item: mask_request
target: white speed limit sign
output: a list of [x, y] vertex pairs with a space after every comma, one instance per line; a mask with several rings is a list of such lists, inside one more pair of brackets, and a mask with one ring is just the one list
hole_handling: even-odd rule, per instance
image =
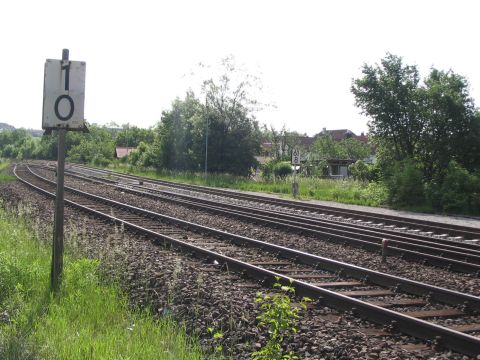
[[43, 108], [42, 129], [58, 129], [62, 128], [71, 129], [80, 129], [84, 128], [84, 113], [85, 81], [86, 63], [80, 61], [58, 60], [47, 59], [45, 63]]

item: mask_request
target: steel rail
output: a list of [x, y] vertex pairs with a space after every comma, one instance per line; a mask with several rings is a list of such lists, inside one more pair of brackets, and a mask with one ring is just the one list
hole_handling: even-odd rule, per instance
[[[381, 246], [382, 237], [375, 237], [367, 235], [363, 235], [353, 229], [349, 231], [338, 230], [317, 225], [306, 224], [296, 220], [287, 220], [294, 217], [283, 214], [277, 214], [273, 217], [267, 212], [262, 210], [250, 209], [246, 211], [227, 211], [217, 206], [203, 205], [207, 204], [216, 203], [208, 200], [198, 200], [204, 204], [201, 205], [191, 201], [167, 200], [176, 202], [225, 215], [227, 213], [236, 217], [256, 223], [260, 222], [269, 225], [284, 228], [290, 231], [294, 230], [302, 235], [309, 234], [331, 242], [335, 242], [343, 244], [347, 243], [354, 246], [376, 252], [380, 251]], [[391, 241], [388, 250], [388, 255], [396, 255], [406, 259], [436, 266], [447, 267], [449, 270], [467, 273], [475, 273], [480, 274], [480, 259], [478, 255], [452, 250], [453, 246], [443, 245], [442, 249], [435, 248], [426, 242], [405, 239], [415, 243], [405, 244], [400, 241], [394, 240], [403, 237], [397, 235], [397, 237], [390, 237]], [[154, 195], [120, 185], [108, 184], [123, 191], [135, 194], [141, 193], [145, 196], [154, 197]], [[99, 180], [94, 180], [78, 175], [73, 175], [89, 181], [102, 182]], [[253, 216], [252, 212], [263, 213], [268, 215], [261, 215]], [[283, 217], [283, 221], [279, 221], [279, 217]], [[186, 197], [186, 195], [181, 195], [178, 197]], [[175, 197], [179, 194], [172, 193]], [[370, 228], [369, 232], [374, 232]], [[240, 207], [233, 205], [231, 207]], [[165, 191], [157, 191], [169, 193]]]
[[93, 168], [78, 164], [72, 166], [92, 171], [95, 171], [129, 179], [136, 180], [140, 179], [145, 182], [194, 191], [216, 194], [250, 201], [254, 200], [276, 205], [296, 208], [309, 211], [326, 212], [340, 216], [355, 217], [376, 222], [382, 222], [398, 226], [408, 226], [414, 228], [416, 227], [426, 231], [446, 232], [452, 235], [461, 236], [470, 239], [480, 239], [480, 229], [472, 227], [450, 224], [444, 224], [437, 222], [406, 217], [382, 214], [376, 214], [371, 212], [349, 209], [343, 209], [332, 206], [313, 204], [307, 204], [297, 200], [276, 199], [264, 196], [235, 192], [230, 190], [210, 188], [205, 186], [181, 184], [171, 182], [126, 174], [103, 169]]
[[[331, 231], [325, 235], [339, 235], [350, 236], [376, 244], [380, 246], [383, 239], [391, 240], [389, 244], [404, 249], [412, 249], [439, 256], [443, 258], [458, 260], [471, 263], [480, 264], [480, 251], [475, 249], [467, 252], [471, 248], [466, 249], [448, 244], [440, 243], [436, 243], [436, 239], [430, 239], [430, 241], [413, 239], [406, 236], [395, 234], [382, 234], [382, 232], [370, 229], [357, 229], [352, 225], [337, 224], [333, 225], [325, 225], [322, 220], [315, 221], [315, 219], [281, 213], [282, 212], [260, 210], [255, 208], [228, 204], [219, 204], [213, 201], [201, 199], [196, 199], [186, 195], [180, 195], [166, 191], [158, 190], [158, 192], [185, 199], [180, 201], [167, 197], [163, 197], [163, 199], [193, 207], [210, 210], [218, 213], [236, 216], [255, 220], [253, 221], [263, 220], [267, 223], [271, 223], [277, 226], [281, 226], [289, 229], [290, 225], [319, 231], [322, 233]], [[152, 197], [148, 192], [139, 190], [134, 190], [127, 187], [116, 185], [111, 186], [133, 194]], [[225, 208], [230, 209], [234, 211], [226, 211]], [[251, 214], [256, 214], [254, 218]]]
[[[84, 180], [101, 184], [108, 185], [116, 189], [136, 195], [140, 195], [155, 199], [159, 198], [177, 203], [182, 203], [172, 197], [183, 199], [191, 202], [184, 202], [192, 206], [197, 206], [197, 203], [212, 205], [214, 208], [219, 206], [241, 211], [245, 211], [250, 215], [252, 212], [268, 216], [274, 214], [276, 219], [282, 218], [288, 221], [290, 220], [297, 224], [302, 223], [315, 226], [322, 225], [324, 229], [336, 229], [348, 231], [353, 231], [356, 237], [361, 238], [365, 234], [367, 239], [376, 239], [377, 242], [381, 242], [385, 238], [422, 245], [429, 245], [433, 244], [440, 249], [449, 250], [453, 252], [453, 258], [464, 261], [471, 257], [470, 262], [480, 263], [480, 246], [473, 244], [453, 241], [414, 234], [402, 234], [397, 231], [375, 228], [356, 224], [340, 223], [339, 222], [316, 218], [304, 215], [290, 215], [284, 212], [273, 210], [264, 210], [249, 206], [228, 204], [196, 197], [164, 190], [147, 188], [140, 185], [127, 185], [123, 184], [119, 185], [116, 181], [94, 177], [83, 176], [76, 173], [70, 173], [68, 175]], [[443, 256], [443, 250], [439, 250], [435, 254]], [[157, 194], [162, 194], [166, 196], [161, 197]], [[220, 212], [222, 208], [218, 208]]]
[[[241, 261], [185, 242], [156, 232], [66, 199], [65, 203], [116, 224], [122, 224], [125, 228], [133, 230], [170, 244], [175, 248], [183, 249], [195, 256], [217, 261], [221, 264], [225, 264], [230, 270], [237, 271], [268, 284], [273, 282], [277, 278], [286, 284], [292, 282], [298, 295], [320, 299], [323, 304], [345, 311], [350, 311], [355, 315], [383, 325], [394, 325], [395, 330], [432, 342], [436, 342], [440, 345], [470, 356], [477, 356], [480, 352], [480, 339], [460, 332], [384, 308], [297, 280], [291, 278], [285, 275], [250, 264]], [[414, 287], [427, 287], [437, 292], [467, 299], [469, 308], [478, 310], [480, 305], [480, 298], [447, 290], [401, 278], [396, 278], [401, 282], [405, 282]], [[68, 190], [92, 199], [98, 198], [99, 202], [127, 208], [136, 213], [144, 212], [154, 217], [166, 217], [165, 216], [111, 200], [103, 198], [74, 189]], [[52, 198], [56, 196], [55, 195], [19, 177], [15, 166], [14, 173], [21, 182]], [[351, 267], [355, 268], [359, 271], [372, 271], [347, 264], [341, 264], [343, 271]], [[234, 235], [200, 226], [204, 230], [216, 232], [225, 235]], [[245, 244], [248, 241], [261, 242], [256, 240], [236, 236]], [[179, 221], [195, 227], [199, 225], [172, 218], [173, 223]], [[322, 260], [333, 261], [308, 254], [303, 254], [309, 257], [314, 257], [318, 261]], [[291, 249], [283, 248], [282, 251], [302, 253]], [[374, 276], [383, 277], [384, 274], [374, 272]], [[262, 247], [272, 245], [265, 242]], [[385, 279], [395, 277], [388, 274]], [[49, 183], [54, 183], [47, 179], [42, 179]], [[279, 249], [283, 247], [273, 246]]]
[[[326, 258], [281, 246], [235, 234], [197, 224], [127, 204], [72, 188], [66, 186], [65, 189], [71, 192], [110, 206], [126, 209], [135, 214], [144, 214], [150, 218], [158, 220], [168, 224], [174, 224], [182, 227], [188, 230], [203, 233], [209, 233], [221, 239], [231, 241], [241, 245], [250, 245], [276, 253], [280, 253], [284, 257], [290, 259], [295, 259], [301, 263], [318, 267], [329, 266], [335, 266], [326, 269], [334, 272], [340, 269], [343, 271], [352, 270], [356, 270], [352, 272], [346, 272], [346, 275], [351, 276], [363, 281], [366, 277], [371, 278], [376, 274], [381, 274], [385, 277], [390, 279], [389, 283], [383, 282], [371, 282], [377, 285], [395, 287], [397, 288], [405, 286], [410, 289], [413, 284], [425, 287], [422, 293], [418, 288], [410, 294], [434, 296], [435, 300], [455, 305], [476, 299], [479, 303], [475, 310], [480, 312], [480, 298], [470, 295], [448, 301], [442, 296], [447, 293], [452, 295], [457, 294], [466, 295], [461, 293], [449, 290], [445, 293], [445, 289], [382, 273]], [[53, 186], [56, 183], [32, 172], [32, 175]], [[438, 289], [442, 289], [440, 297], [436, 298]], [[323, 262], [319, 262], [320, 258]], [[359, 273], [360, 270], [364, 272]]]

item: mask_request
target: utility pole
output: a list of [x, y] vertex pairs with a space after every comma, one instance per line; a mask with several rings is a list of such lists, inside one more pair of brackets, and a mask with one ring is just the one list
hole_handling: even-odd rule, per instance
[[208, 166], [207, 168], [208, 160], [208, 138], [209, 122], [208, 103], [208, 95], [206, 95], [205, 103], [206, 113], [206, 132], [205, 151], [205, 167], [204, 171], [205, 183], [207, 179], [207, 172]]

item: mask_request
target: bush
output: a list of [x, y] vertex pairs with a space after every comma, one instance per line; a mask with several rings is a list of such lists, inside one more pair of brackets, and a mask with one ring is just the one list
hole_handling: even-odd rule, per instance
[[388, 195], [389, 203], [395, 206], [418, 206], [424, 204], [425, 198], [423, 179], [422, 173], [420, 169], [416, 167], [415, 163], [409, 159], [394, 164], [391, 176], [385, 181], [388, 189]]
[[353, 176], [354, 180], [364, 181], [368, 181], [369, 179], [369, 170], [367, 164], [365, 164], [365, 162], [361, 160], [357, 160], [354, 164], [351, 164], [348, 168], [349, 173]]
[[378, 206], [386, 204], [388, 200], [388, 194], [389, 194], [387, 186], [382, 182], [371, 181], [367, 186], [362, 194], [362, 198], [367, 205], [372, 206]]
[[444, 212], [465, 213], [480, 213], [480, 177], [477, 175], [471, 174], [463, 167], [454, 161], [452, 161], [448, 164], [446, 175], [442, 184], [440, 193], [436, 193], [441, 196], [441, 207]]
[[275, 160], [271, 160], [271, 161], [266, 162], [262, 170], [262, 178], [266, 181], [270, 181], [272, 178], [274, 172], [274, 168], [277, 162]]
[[275, 177], [277, 177], [283, 180], [289, 175], [293, 172], [291, 165], [289, 162], [280, 162], [276, 164], [275, 163], [274, 169], [273, 169]]

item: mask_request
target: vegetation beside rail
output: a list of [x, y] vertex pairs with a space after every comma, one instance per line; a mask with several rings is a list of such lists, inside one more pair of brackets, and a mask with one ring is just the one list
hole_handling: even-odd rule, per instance
[[[206, 178], [201, 174], [189, 172], [167, 171], [169, 170], [159, 171], [151, 170], [133, 167], [126, 164], [116, 163], [110, 165], [107, 169], [124, 173], [156, 179], [182, 183], [256, 192], [263, 192], [275, 194], [279, 194], [286, 197], [292, 197], [292, 193], [291, 184], [293, 180], [290, 175], [285, 178], [268, 181], [256, 181], [249, 178], [241, 177], [225, 174], [209, 174]], [[306, 200], [310, 199], [343, 202], [342, 203], [370, 206], [381, 206], [386, 203], [387, 193], [386, 189], [380, 184], [370, 184], [366, 182], [350, 179], [342, 180], [324, 179], [311, 177], [297, 176], [296, 180], [299, 184], [299, 198]]]
[[3, 182], [13, 181], [16, 180], [15, 176], [7, 174], [4, 170], [8, 169], [11, 165], [10, 161], [7, 161], [0, 159], [0, 183]]
[[66, 256], [63, 286], [59, 298], [54, 298], [49, 292], [50, 248], [35, 232], [22, 216], [13, 215], [0, 207], [0, 359], [38, 358], [55, 359], [83, 359], [87, 358], [102, 359], [198, 359], [205, 358], [195, 341], [189, 338], [182, 329], [167, 317], [155, 320], [145, 311], [131, 311], [126, 297], [116, 285], [106, 285], [99, 280], [98, 261]]

